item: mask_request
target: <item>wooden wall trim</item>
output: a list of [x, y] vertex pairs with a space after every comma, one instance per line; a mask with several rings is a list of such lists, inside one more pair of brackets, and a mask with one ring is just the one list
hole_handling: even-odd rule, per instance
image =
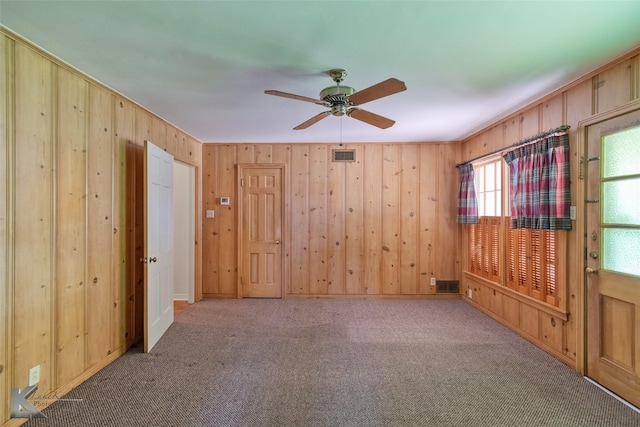
[[[512, 298], [536, 308], [536, 309], [560, 318], [566, 322], [570, 316], [568, 312], [557, 307], [542, 303], [541, 301], [527, 295], [515, 291], [507, 287], [503, 286], [472, 273], [465, 271], [464, 274], [468, 281], [480, 283], [500, 293], [508, 295]], [[474, 300], [465, 295], [464, 298], [471, 300]]]
[[471, 305], [491, 318], [505, 326], [536, 346], [544, 350], [571, 368], [575, 369], [574, 361], [566, 355], [543, 343], [539, 340], [524, 333], [518, 328], [508, 322], [503, 318], [495, 314], [475, 301], [467, 298], [466, 301]]

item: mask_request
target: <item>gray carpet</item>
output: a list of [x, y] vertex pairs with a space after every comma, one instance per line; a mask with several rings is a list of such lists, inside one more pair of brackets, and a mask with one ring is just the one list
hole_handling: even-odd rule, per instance
[[189, 307], [175, 322], [150, 355], [134, 348], [64, 397], [82, 401], [58, 401], [45, 410], [48, 420], [31, 420], [26, 426], [508, 426], [640, 426], [640, 415], [582, 378], [579, 374], [462, 301], [399, 300], [208, 300]]

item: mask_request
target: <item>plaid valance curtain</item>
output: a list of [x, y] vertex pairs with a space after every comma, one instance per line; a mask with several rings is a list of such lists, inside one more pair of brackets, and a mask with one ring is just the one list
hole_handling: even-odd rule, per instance
[[460, 183], [458, 197], [458, 201], [457, 222], [460, 224], [478, 224], [478, 213], [477, 202], [474, 184], [474, 171], [472, 163], [459, 165]]
[[537, 142], [517, 148], [503, 156], [509, 166], [510, 180], [510, 199], [511, 227], [548, 230], [571, 230], [570, 209], [569, 141], [568, 133], [560, 133], [543, 138]]

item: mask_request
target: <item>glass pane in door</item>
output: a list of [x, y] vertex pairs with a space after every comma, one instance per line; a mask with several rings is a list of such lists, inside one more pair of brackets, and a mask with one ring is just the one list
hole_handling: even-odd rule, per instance
[[640, 230], [611, 228], [606, 228], [603, 230], [602, 265], [602, 269], [628, 274], [640, 276]]
[[640, 176], [639, 178], [611, 181], [603, 183], [603, 216], [602, 221], [606, 224], [615, 224], [640, 225]]
[[604, 158], [602, 176], [606, 178], [629, 175], [640, 174], [640, 137], [640, 125], [623, 131], [608, 135], [603, 138], [603, 152]]
[[602, 244], [601, 248], [602, 268], [612, 271], [640, 276], [640, 199], [639, 195], [640, 177], [640, 125], [613, 134], [607, 135], [602, 139], [602, 159], [603, 165], [601, 187], [601, 226]]

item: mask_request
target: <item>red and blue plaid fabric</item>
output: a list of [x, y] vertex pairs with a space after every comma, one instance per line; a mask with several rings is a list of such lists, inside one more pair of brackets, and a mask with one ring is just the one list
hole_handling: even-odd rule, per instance
[[503, 156], [509, 166], [510, 182], [510, 200], [511, 228], [523, 228], [547, 230], [571, 230], [572, 226], [570, 215], [570, 197], [569, 142], [568, 134], [564, 133], [550, 136], [532, 144], [519, 147]]
[[477, 201], [474, 184], [474, 172], [473, 165], [469, 163], [459, 166], [460, 178], [460, 183], [458, 197], [457, 222], [460, 224], [478, 224], [478, 212]]

